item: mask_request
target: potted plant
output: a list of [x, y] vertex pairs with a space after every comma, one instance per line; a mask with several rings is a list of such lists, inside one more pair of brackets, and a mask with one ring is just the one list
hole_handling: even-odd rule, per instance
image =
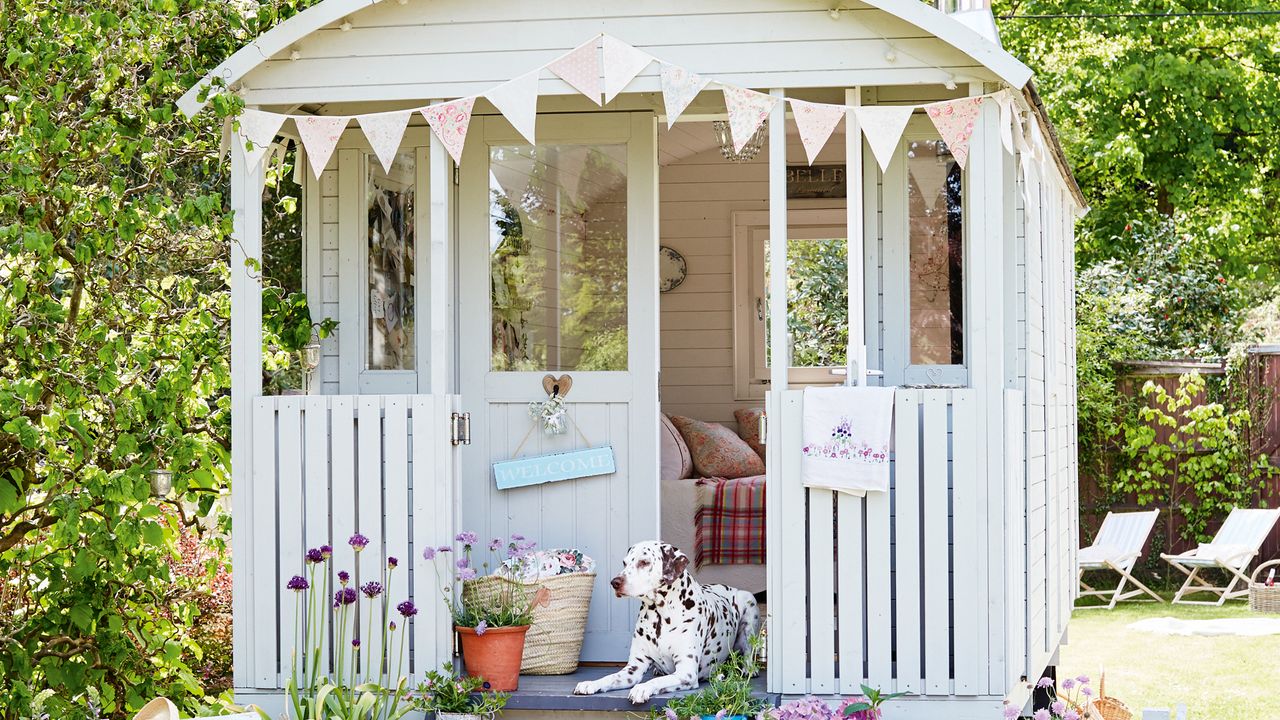
[[706, 686], [695, 692], [671, 700], [660, 711], [656, 709], [651, 713], [651, 720], [746, 720], [755, 718], [763, 713], [767, 707], [766, 701], [756, 695], [751, 680], [759, 671], [759, 654], [762, 643], [757, 635], [752, 639], [750, 652], [746, 653], [734, 652], [722, 663], [715, 668]]
[[413, 700], [414, 709], [427, 713], [434, 713], [438, 720], [491, 720], [506, 704], [508, 697], [505, 693], [490, 690], [483, 678], [472, 676], [458, 676], [451, 667], [445, 666], [441, 670], [427, 672], [425, 681], [418, 687], [418, 694]]
[[[454, 538], [460, 547], [453, 565], [455, 579], [462, 587], [459, 600], [454, 602], [452, 589], [442, 584], [442, 593], [451, 610], [456, 631], [459, 635], [464, 666], [468, 675], [483, 677], [492, 691], [508, 692], [517, 690], [526, 634], [531, 623], [534, 599], [521, 584], [511, 582], [503, 583], [499, 592], [468, 593], [465, 585], [482, 577], [480, 570], [490, 568], [488, 561], [477, 567], [472, 556], [479, 539], [474, 532], [463, 531]], [[495, 561], [493, 566], [509, 573], [512, 563], [518, 564], [532, 552], [535, 543], [526, 541], [521, 535], [513, 535], [505, 547], [507, 565]], [[453, 550], [448, 545], [424, 550], [424, 559], [431, 561], [439, 579], [440, 558]], [[503, 552], [502, 541], [496, 540], [488, 545], [491, 556]]]

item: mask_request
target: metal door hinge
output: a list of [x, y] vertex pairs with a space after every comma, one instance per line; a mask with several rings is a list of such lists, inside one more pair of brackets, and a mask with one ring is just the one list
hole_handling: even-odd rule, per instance
[[758, 419], [758, 429], [759, 441], [762, 445], [767, 442], [767, 413], [762, 412]]
[[451, 442], [453, 446], [471, 444], [471, 422], [470, 413], [459, 413], [455, 412], [451, 414], [450, 423]]
[[453, 182], [455, 186], [460, 185], [460, 169], [458, 165], [454, 165], [453, 170]]

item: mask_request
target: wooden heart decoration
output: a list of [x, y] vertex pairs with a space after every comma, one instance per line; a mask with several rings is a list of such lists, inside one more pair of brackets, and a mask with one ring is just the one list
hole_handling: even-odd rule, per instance
[[549, 397], [557, 393], [562, 398], [567, 396], [572, 386], [573, 382], [571, 376], [567, 374], [563, 374], [558, 378], [548, 373], [542, 380], [543, 389]]

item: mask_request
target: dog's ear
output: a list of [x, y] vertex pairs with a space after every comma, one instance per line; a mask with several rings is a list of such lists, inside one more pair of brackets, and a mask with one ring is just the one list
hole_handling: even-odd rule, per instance
[[663, 543], [661, 547], [662, 553], [663, 568], [662, 583], [666, 585], [670, 585], [685, 572], [690, 559], [671, 544]]

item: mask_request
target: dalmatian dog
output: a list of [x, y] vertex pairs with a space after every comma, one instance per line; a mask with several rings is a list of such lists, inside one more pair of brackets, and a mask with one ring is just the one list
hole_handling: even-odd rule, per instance
[[[621, 572], [610, 581], [616, 597], [637, 597], [641, 603], [626, 668], [597, 680], [580, 682], [574, 694], [587, 695], [631, 687], [628, 697], [632, 704], [643, 704], [655, 695], [678, 690], [697, 688], [700, 680], [708, 678], [713, 667], [726, 660], [731, 651], [750, 652], [750, 640], [758, 632], [760, 619], [757, 603], [751, 594], [722, 585], [700, 585], [687, 570], [689, 558], [671, 544], [647, 540], [632, 546], [626, 554]], [[656, 676], [645, 682], [640, 682], [651, 668]]]

